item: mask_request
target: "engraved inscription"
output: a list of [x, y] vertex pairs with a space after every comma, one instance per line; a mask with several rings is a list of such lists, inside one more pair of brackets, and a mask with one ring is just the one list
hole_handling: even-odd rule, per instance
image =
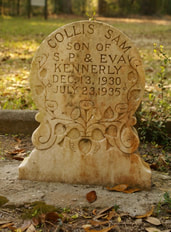
[[[142, 85], [144, 85], [142, 66], [138, 55], [134, 50], [132, 43], [120, 32], [108, 25], [103, 26], [103, 24], [96, 22], [81, 22], [71, 24], [53, 32], [42, 44], [43, 48], [38, 51], [38, 54], [32, 66], [36, 67], [37, 72], [32, 73], [31, 83], [34, 90], [34, 96], [36, 103], [41, 111], [37, 118], [40, 123], [40, 127], [34, 132], [33, 141], [37, 149], [44, 150], [56, 144], [63, 148], [67, 142], [71, 151], [75, 153], [79, 150], [83, 155], [93, 154], [99, 150], [102, 142], [106, 144], [106, 151], [116, 148], [125, 153], [130, 154], [138, 148], [139, 140], [137, 134], [132, 127], [136, 121], [133, 115], [137, 108], [142, 97], [143, 91]], [[101, 34], [101, 25], [104, 31]], [[42, 54], [41, 50], [45, 51]]]

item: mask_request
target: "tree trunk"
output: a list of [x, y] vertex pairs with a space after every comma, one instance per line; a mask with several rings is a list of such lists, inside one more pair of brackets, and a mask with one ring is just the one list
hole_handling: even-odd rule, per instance
[[72, 12], [72, 5], [71, 0], [63, 0], [62, 3], [62, 12], [69, 14], [73, 13]]
[[20, 0], [17, 0], [17, 16], [21, 15], [20, 14]]
[[53, 13], [57, 14], [58, 10], [58, 0], [54, 0], [54, 2]]
[[3, 12], [3, 8], [2, 10], [3, 6], [3, 0], [0, 0], [0, 14], [1, 16]]
[[32, 17], [31, 16], [31, 0], [27, 0], [27, 10], [28, 18]]
[[98, 0], [98, 14], [101, 15], [105, 15], [106, 11], [106, 1], [104, 0]]
[[48, 15], [48, 11], [47, 0], [45, 0], [44, 14], [45, 21], [46, 19], [47, 21]]

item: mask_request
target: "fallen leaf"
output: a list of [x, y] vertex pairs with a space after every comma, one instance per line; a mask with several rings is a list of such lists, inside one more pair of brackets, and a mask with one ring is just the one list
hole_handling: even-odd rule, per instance
[[79, 216], [77, 212], [75, 215], [71, 216], [72, 219], [77, 219]]
[[96, 201], [97, 198], [96, 191], [92, 191], [86, 194], [86, 198], [89, 203], [94, 203], [92, 202]]
[[27, 232], [36, 232], [36, 230], [34, 226], [33, 225], [32, 223], [26, 231]]
[[27, 228], [28, 229], [31, 224], [31, 220], [26, 220], [28, 221], [24, 221], [23, 225], [17, 230], [20, 230], [20, 232], [24, 232]]
[[45, 220], [46, 214], [42, 213], [38, 218], [39, 222], [39, 224], [44, 224], [45, 222]]
[[132, 193], [137, 192], [142, 190], [138, 188], [129, 188], [129, 189], [122, 191], [125, 193], [131, 194]]
[[144, 229], [148, 232], [160, 232], [162, 231], [156, 228], [149, 227]]
[[57, 212], [51, 212], [47, 213], [45, 217], [45, 221], [51, 222], [52, 223], [56, 223], [60, 217], [59, 216]]
[[85, 231], [86, 230], [91, 228], [91, 225], [89, 224], [85, 224], [87, 225], [83, 225], [82, 227]]
[[115, 191], [122, 192], [128, 188], [128, 185], [126, 184], [120, 184], [122, 185], [117, 185], [111, 188], [109, 187], [106, 188], [110, 191]]
[[1, 229], [6, 228], [10, 227], [8, 226], [13, 226], [15, 224], [13, 223], [8, 223], [6, 224], [2, 224], [4, 225], [0, 226]]
[[21, 139], [20, 139], [16, 137], [13, 139], [18, 142], [20, 145], [21, 143]]
[[93, 215], [97, 215], [97, 209], [95, 209], [92, 211]]
[[102, 214], [100, 214], [95, 217], [94, 218], [94, 219], [98, 219], [106, 216], [106, 213]]
[[24, 159], [23, 154], [24, 155], [27, 153], [22, 153], [23, 155], [21, 157], [19, 154], [12, 157], [12, 159], [20, 161], [23, 161]]
[[161, 225], [161, 224], [160, 220], [154, 217], [149, 217], [146, 219], [144, 220], [154, 225]]
[[104, 225], [105, 225], [109, 223], [109, 221], [96, 221], [92, 220], [90, 221], [91, 225], [95, 226]]
[[107, 232], [111, 230], [117, 226], [115, 225], [112, 226], [107, 228], [105, 228], [101, 230], [87, 229], [89, 228], [85, 229], [83, 229], [87, 232]]
[[156, 163], [152, 163], [150, 166], [151, 169], [156, 170], [159, 168], [158, 164]]
[[143, 222], [141, 218], [140, 219], [136, 219], [135, 222], [135, 224], [142, 224]]
[[12, 155], [17, 155], [19, 153], [24, 153], [25, 151], [25, 149], [22, 149], [18, 148], [12, 151], [13, 152], [8, 152], [8, 154], [14, 156]]
[[154, 210], [154, 206], [152, 206], [151, 210], [146, 213], [147, 214], [136, 216], [136, 218], [143, 218], [150, 217], [152, 214]]
[[21, 231], [16, 231], [19, 230], [14, 226], [10, 226], [7, 228], [11, 231], [20, 232], [22, 231], [19, 229]]
[[111, 210], [112, 208], [113, 210], [113, 206], [111, 206], [106, 208], [105, 208], [100, 211], [99, 211], [98, 215], [104, 214], [105, 213]]
[[120, 216], [117, 218], [118, 223], [120, 223], [122, 220]]
[[86, 219], [91, 219], [93, 217], [89, 215], [84, 215], [82, 216]]
[[0, 220], [0, 225], [11, 223], [11, 221]]
[[40, 218], [38, 218], [34, 217], [33, 219], [32, 217], [32, 223], [34, 226], [38, 226], [41, 222], [40, 223]]
[[110, 220], [114, 217], [118, 216], [118, 215], [115, 210], [111, 210], [113, 211], [110, 211], [107, 217], [107, 220]]
[[114, 191], [126, 193], [133, 193], [139, 191], [140, 191], [142, 190], [138, 188], [134, 188], [130, 187], [126, 184], [120, 184], [122, 185], [117, 185], [111, 188], [109, 187], [106, 188], [110, 191]]
[[157, 163], [161, 166], [168, 167], [168, 162], [166, 162], [165, 157], [164, 155], [160, 155], [157, 160]]

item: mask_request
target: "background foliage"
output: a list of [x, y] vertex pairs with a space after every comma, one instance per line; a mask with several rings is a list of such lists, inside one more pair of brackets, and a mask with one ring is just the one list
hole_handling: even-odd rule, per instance
[[[91, 10], [96, 11], [99, 15], [104, 16], [119, 16], [142, 15], [153, 15], [158, 16], [166, 14], [171, 15], [171, 0], [47, 0], [48, 10], [48, 14], [58, 14], [62, 13], [69, 14], [74, 14], [84, 16], [87, 11]], [[28, 5], [30, 0], [0, 0], [0, 15], [9, 15], [13, 16], [20, 15], [27, 15], [29, 9]], [[43, 10], [42, 7], [33, 7], [30, 9], [33, 15], [42, 14]]]

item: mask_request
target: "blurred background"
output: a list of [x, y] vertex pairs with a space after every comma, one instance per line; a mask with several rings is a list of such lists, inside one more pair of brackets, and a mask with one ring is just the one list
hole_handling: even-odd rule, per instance
[[61, 14], [72, 14], [81, 16], [85, 16], [87, 13], [90, 14], [95, 11], [97, 15], [108, 17], [131, 17], [139, 15], [157, 16], [166, 15], [171, 15], [171, 0], [0, 0], [0, 14], [3, 15], [17, 16], [22, 15], [20, 16], [28, 15], [29, 17], [32, 15], [37, 16], [42, 14], [42, 6], [45, 6], [45, 13], [51, 16]]

